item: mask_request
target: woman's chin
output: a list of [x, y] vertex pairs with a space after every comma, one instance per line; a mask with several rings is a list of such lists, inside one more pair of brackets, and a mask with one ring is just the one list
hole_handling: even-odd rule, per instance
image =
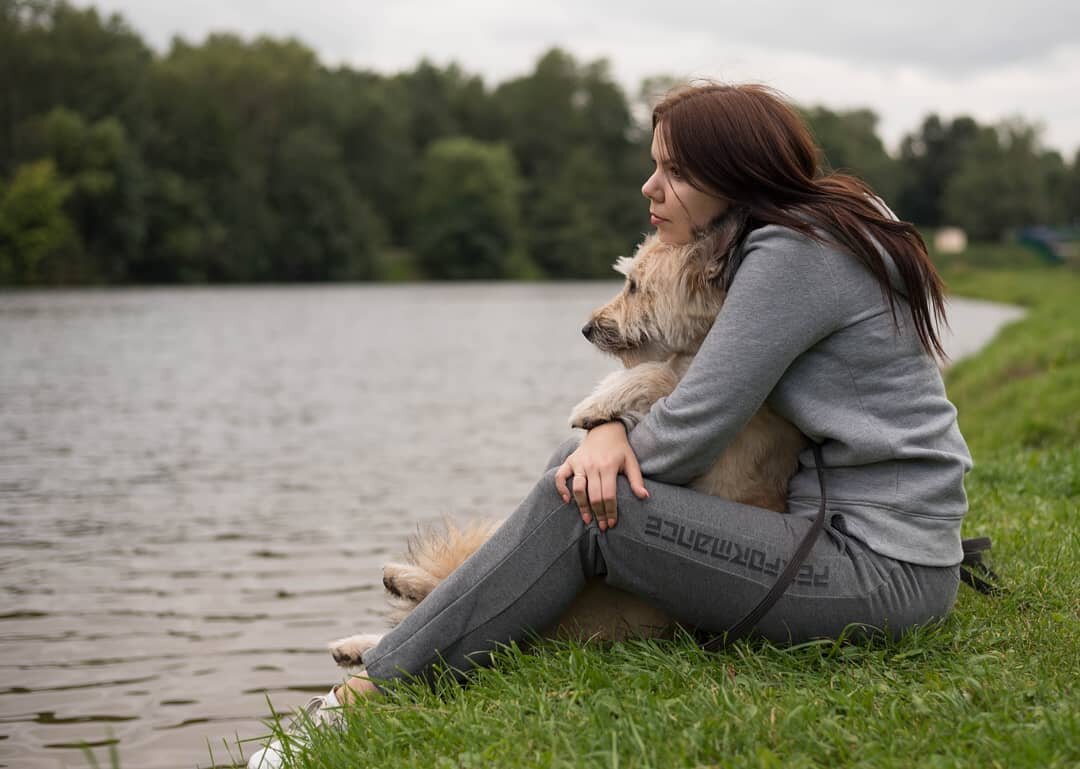
[[691, 238], [687, 237], [683, 237], [678, 233], [674, 233], [667, 231], [663, 228], [657, 227], [657, 235], [661, 243], [676, 246], [685, 245], [691, 242]]

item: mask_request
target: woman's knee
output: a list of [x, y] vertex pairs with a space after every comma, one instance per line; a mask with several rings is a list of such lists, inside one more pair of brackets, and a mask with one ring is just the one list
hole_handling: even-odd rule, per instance
[[552, 512], [557, 508], [564, 506], [570, 508], [575, 506], [572, 498], [569, 503], [564, 502], [556, 486], [555, 478], [558, 468], [558, 464], [547, 468], [532, 489], [523, 507], [527, 508], [526, 515], [531, 517]]
[[568, 456], [579, 447], [581, 440], [580, 436], [575, 436], [570, 437], [557, 448], [549, 458], [545, 466], [546, 471], [558, 467], [564, 463]]
[[556, 467], [552, 467], [545, 472], [534, 487], [526, 501], [513, 516], [520, 516], [521, 524], [531, 529], [536, 526], [553, 527], [565, 533], [559, 536], [565, 536], [572, 530], [574, 536], [584, 536], [588, 527], [583, 521], [576, 503], [573, 499], [565, 503], [555, 484]]

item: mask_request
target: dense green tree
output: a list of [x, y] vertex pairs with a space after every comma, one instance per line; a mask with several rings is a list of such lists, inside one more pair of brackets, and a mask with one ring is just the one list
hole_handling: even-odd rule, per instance
[[561, 172], [562, 182], [557, 187], [573, 186], [573, 166], [582, 163], [578, 153], [589, 153], [595, 162], [594, 171], [584, 174], [577, 196], [588, 195], [597, 217], [593, 234], [582, 240], [596, 256], [589, 258], [590, 270], [567, 275], [607, 274], [616, 256], [627, 253], [648, 229], [648, 206], [639, 189], [651, 171], [651, 132], [635, 120], [629, 100], [610, 72], [610, 64], [604, 59], [583, 66], [581, 70], [582, 90], [585, 96], [581, 109], [589, 140], [583, 147], [573, 147]]
[[495, 139], [499, 132], [498, 118], [490, 103], [490, 98], [480, 77], [466, 75], [456, 63], [441, 70], [425, 58], [411, 71], [394, 76], [390, 81], [395, 97], [408, 106], [407, 135], [416, 151], [421, 152], [432, 143], [442, 138], [461, 135], [482, 139]]
[[411, 134], [414, 115], [409, 102], [402, 96], [399, 83], [372, 73], [340, 69], [326, 75], [321, 87], [321, 97], [326, 118], [322, 123], [340, 145], [342, 163], [350, 184], [358, 195], [368, 202], [378, 219], [385, 227], [392, 243], [407, 242], [416, 188], [419, 182], [419, 159], [423, 149], [406, 140]]
[[1035, 223], [1040, 224], [1062, 225], [1070, 223], [1069, 186], [1070, 168], [1060, 153], [1054, 150], [1042, 149], [1037, 152], [1037, 163], [1041, 172], [1042, 182], [1040, 191], [1044, 201], [1040, 217]]
[[[249, 44], [232, 35], [213, 35], [198, 47], [178, 40], [157, 68], [153, 94], [157, 129], [147, 146], [147, 160], [157, 169], [169, 171], [194, 185], [205, 202], [207, 237], [199, 239], [214, 250], [193, 255], [186, 270], [209, 280], [264, 280], [274, 278], [272, 262], [278, 249], [278, 217], [269, 198], [268, 179], [274, 160], [292, 129], [319, 120], [318, 96], [321, 70], [313, 52], [295, 41], [277, 41], [261, 38]], [[171, 222], [161, 209], [151, 218], [155, 226], [189, 228], [189, 222]], [[168, 232], [151, 231], [151, 242], [177, 242]], [[154, 201], [169, 198], [155, 193]]]
[[[577, 149], [570, 152], [554, 184], [547, 185], [532, 203], [532, 228], [530, 232], [531, 257], [547, 275], [566, 277], [612, 277], [611, 267], [617, 256], [629, 254], [633, 240], [625, 238], [605, 211], [607, 198], [612, 194], [610, 179], [604, 166], [587, 150]], [[640, 212], [648, 210], [641, 196], [636, 206]]]
[[[400, 219], [405, 186], [397, 175], [396, 159], [408, 159], [411, 155], [394, 133], [404, 126], [381, 82], [349, 72], [326, 73], [311, 50], [294, 41], [257, 40], [250, 44], [230, 35], [213, 35], [200, 47], [177, 41], [159, 67], [153, 96], [162, 129], [149, 144], [148, 155], [159, 170], [154, 182], [168, 186], [152, 193], [151, 244], [183, 253], [184, 274], [198, 280], [316, 280], [375, 277], [373, 252], [385, 239], [385, 229], [368, 195]], [[148, 271], [161, 274], [163, 265], [157, 260]], [[183, 213], [196, 218], [196, 229]]]
[[20, 133], [26, 136], [19, 142], [27, 159], [50, 158], [61, 176], [70, 184], [70, 193], [64, 206], [79, 235], [89, 263], [95, 264], [99, 279], [117, 283], [126, 279], [129, 264], [138, 259], [143, 247], [145, 234], [144, 187], [145, 182], [141, 160], [129, 141], [126, 129], [116, 118], [106, 118], [89, 125], [79, 114], [63, 108], [55, 108], [48, 113], [21, 126]]
[[319, 126], [309, 125], [293, 131], [283, 142], [272, 168], [268, 187], [278, 235], [271, 272], [279, 280], [319, 280], [370, 279], [375, 277], [375, 252], [384, 245], [384, 234], [378, 219], [365, 201], [355, 195], [346, 174], [339, 145]]
[[540, 58], [532, 74], [503, 83], [495, 90], [494, 101], [504, 120], [506, 140], [511, 144], [524, 178], [523, 212], [527, 249], [533, 260], [554, 276], [581, 277], [602, 274], [618, 254], [626, 252], [648, 226], [647, 209], [638, 191], [648, 172], [648, 145], [652, 138], [635, 125], [628, 100], [612, 79], [605, 60], [579, 66], [573, 57], [556, 47]]
[[[244, 279], [243, 275], [214, 273], [222, 261], [214, 256], [228, 249], [227, 230], [210, 209], [209, 202], [198, 182], [166, 169], [156, 169], [151, 172], [146, 205], [148, 237], [145, 249], [128, 267], [131, 280], [143, 283], [203, 282], [213, 279]], [[267, 266], [263, 262], [247, 265], [252, 280], [269, 272]]]
[[1054, 162], [1040, 147], [1038, 129], [1015, 118], [990, 127], [981, 127], [965, 152], [962, 164], [948, 182], [944, 197], [944, 211], [949, 221], [966, 229], [969, 235], [977, 239], [998, 239], [1011, 229], [1027, 225], [1057, 223], [1065, 213], [1049, 195], [1049, 183]]
[[119, 15], [103, 17], [94, 8], [80, 9], [54, 0], [0, 0], [0, 174], [10, 170], [23, 155], [17, 143], [17, 128], [29, 118], [46, 113], [56, 107], [64, 107], [81, 115], [91, 123], [110, 118], [118, 120], [138, 144], [149, 127], [147, 88], [151, 74], [152, 52]]
[[534, 184], [540, 184], [556, 175], [566, 152], [586, 141], [587, 133], [574, 104], [584, 98], [579, 95], [577, 65], [572, 57], [559, 49], [553, 49], [540, 58], [533, 73], [505, 82], [496, 88], [493, 99], [502, 123], [505, 140], [509, 142], [524, 177]]
[[824, 165], [828, 168], [853, 174], [863, 179], [891, 205], [895, 205], [895, 198], [901, 186], [897, 164], [888, 154], [877, 132], [878, 117], [872, 110], [862, 109], [840, 112], [818, 106], [802, 111], [824, 155]]
[[897, 201], [897, 213], [903, 218], [921, 225], [934, 227], [958, 223], [946, 219], [944, 208], [945, 190], [951, 179], [964, 163], [967, 150], [979, 132], [978, 124], [970, 117], [959, 117], [945, 123], [934, 113], [925, 118], [920, 128], [902, 139], [899, 159], [902, 175], [902, 185]]
[[1077, 150], [1072, 162], [1067, 170], [1063, 194], [1065, 205], [1065, 222], [1074, 226], [1080, 227], [1080, 150]]
[[70, 192], [71, 185], [61, 180], [51, 161], [44, 160], [18, 167], [10, 185], [0, 185], [0, 284], [28, 285], [84, 279], [83, 275], [78, 274], [78, 266], [67, 259], [78, 253], [76, 235], [63, 210], [63, 202]]
[[522, 262], [518, 200], [520, 184], [514, 160], [507, 146], [486, 144], [464, 137], [438, 140], [427, 149], [422, 164], [421, 184], [418, 193], [413, 243], [418, 265], [429, 278], [486, 279], [515, 276]]
[[[135, 282], [378, 279], [384, 277], [606, 276], [614, 257], [630, 252], [649, 226], [639, 187], [649, 172], [650, 114], [654, 101], [679, 81], [656, 75], [628, 100], [603, 59], [583, 63], [558, 47], [541, 54], [531, 72], [489, 88], [456, 64], [443, 67], [426, 60], [396, 75], [322, 65], [313, 51], [296, 41], [214, 34], [199, 43], [175, 39], [165, 55], [155, 55], [123, 19], [56, 0], [0, 0], [0, 183], [22, 211], [52, 211], [46, 201], [59, 201], [69, 236], [46, 239], [49, 248], [20, 252], [17, 280]], [[817, 106], [805, 112], [829, 166], [855, 172], [887, 198], [901, 215], [920, 224], [968, 223], [976, 237], [1025, 223], [1062, 223], [1080, 219], [1080, 157], [1070, 165], [1018, 125], [986, 131], [968, 117], [947, 121], [932, 115], [904, 141], [898, 160], [888, 157], [877, 134], [877, 117], [868, 110], [835, 111]], [[23, 222], [33, 232], [60, 232], [48, 217], [8, 215], [5, 282], [16, 280], [13, 222]]]

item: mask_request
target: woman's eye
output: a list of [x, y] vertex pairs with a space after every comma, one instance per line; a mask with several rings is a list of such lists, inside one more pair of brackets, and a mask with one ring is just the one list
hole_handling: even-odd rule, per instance
[[672, 177], [677, 178], [681, 178], [681, 174], [678, 168], [673, 166], [668, 170]]

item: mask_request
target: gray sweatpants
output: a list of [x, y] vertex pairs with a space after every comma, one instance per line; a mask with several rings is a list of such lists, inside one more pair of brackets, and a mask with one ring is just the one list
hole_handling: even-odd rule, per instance
[[[365, 657], [366, 674], [377, 682], [406, 675], [426, 678], [440, 660], [460, 673], [490, 663], [489, 654], [498, 644], [519, 641], [554, 624], [592, 577], [603, 577], [608, 585], [642, 596], [692, 631], [717, 633], [725, 631], [758, 603], [812, 524], [810, 518], [773, 512], [646, 479], [651, 498], [639, 501], [622, 475], [617, 482], [618, 524], [602, 533], [594, 520], [585, 526], [575, 502], [564, 503], [553, 486], [555, 469], [578, 444], [572, 439], [556, 450], [543, 477], [493, 536], [429, 595]], [[837, 636], [848, 624], [857, 623], [893, 634], [949, 613], [960, 581], [958, 567], [923, 567], [881, 556], [844, 532], [841, 517], [833, 515], [787, 591], [757, 625], [757, 633], [779, 643]]]

